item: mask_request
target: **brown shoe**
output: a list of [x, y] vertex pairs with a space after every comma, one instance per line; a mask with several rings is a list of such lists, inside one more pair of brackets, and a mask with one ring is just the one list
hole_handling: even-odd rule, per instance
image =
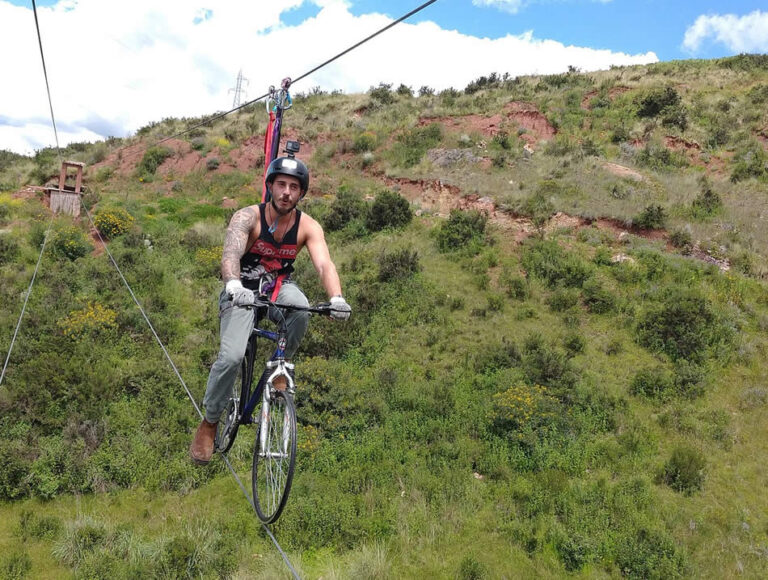
[[200, 465], [204, 465], [208, 464], [213, 454], [217, 424], [208, 422], [207, 420], [203, 419], [197, 430], [193, 441], [190, 446], [190, 456], [193, 461]]

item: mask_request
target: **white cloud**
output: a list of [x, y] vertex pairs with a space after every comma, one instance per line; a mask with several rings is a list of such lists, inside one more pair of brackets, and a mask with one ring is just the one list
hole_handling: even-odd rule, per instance
[[473, 0], [473, 5], [482, 7], [485, 6], [494, 7], [500, 10], [514, 14], [515, 14], [528, 3], [524, 0]]
[[[281, 13], [301, 5], [303, 1], [259, 2], [236, 0], [133, 0], [129, 3], [110, 0], [63, 0], [53, 7], [38, 9], [53, 102], [61, 144], [110, 136], [123, 136], [163, 117], [195, 117], [229, 109], [238, 69], [249, 79], [249, 98], [256, 98], [287, 75], [295, 78], [392, 21], [382, 14], [352, 15], [346, 0], [313, 0], [320, 12], [295, 27], [280, 23]], [[327, 90], [364, 91], [380, 82], [404, 83], [413, 87], [461, 88], [477, 77], [491, 72], [521, 74], [563, 72], [570, 64], [586, 71], [658, 61], [654, 52], [634, 55], [565, 45], [552, 40], [537, 39], [532, 32], [495, 39], [473, 37], [426, 21], [416, 24], [402, 23], [294, 86], [294, 91], [305, 91], [317, 85]], [[27, 153], [54, 142], [52, 129], [44, 130], [50, 119], [32, 11], [0, 0], [2, 72], [3, 89], [0, 93], [0, 147]]]
[[741, 17], [733, 14], [719, 15], [702, 15], [686, 30], [683, 42], [683, 47], [693, 53], [698, 51], [703, 43], [708, 40], [725, 45], [729, 50], [735, 53], [741, 53], [768, 52], [768, 13], [757, 10]]

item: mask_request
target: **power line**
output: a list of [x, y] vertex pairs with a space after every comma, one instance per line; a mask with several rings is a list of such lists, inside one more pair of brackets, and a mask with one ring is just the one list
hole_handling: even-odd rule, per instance
[[[438, 0], [429, 0], [391, 23], [341, 52], [293, 80], [291, 84], [298, 82], [372, 39], [419, 12]], [[273, 93], [269, 92], [262, 96], [214, 116], [183, 131], [158, 141], [155, 145], [158, 145], [169, 140], [182, 136], [198, 128], [211, 123], [245, 107], [260, 101], [270, 96]]]

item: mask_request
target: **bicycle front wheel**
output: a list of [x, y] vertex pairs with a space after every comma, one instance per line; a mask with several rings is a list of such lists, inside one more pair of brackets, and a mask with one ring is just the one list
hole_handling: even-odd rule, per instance
[[247, 366], [248, 356], [246, 355], [241, 364], [230, 391], [227, 404], [220, 417], [218, 422], [215, 442], [216, 450], [222, 453], [226, 453], [231, 447], [236, 437], [242, 416], [248, 393], [248, 379]]
[[286, 503], [290, 490], [295, 466], [297, 429], [295, 407], [291, 396], [281, 391], [276, 391], [269, 402], [266, 414], [262, 411], [253, 457], [252, 483], [254, 506], [261, 521], [268, 524], [277, 521]]

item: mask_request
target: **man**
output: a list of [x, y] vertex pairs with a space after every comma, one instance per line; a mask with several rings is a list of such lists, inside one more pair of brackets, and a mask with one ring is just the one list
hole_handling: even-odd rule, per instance
[[[316, 221], [295, 207], [308, 190], [309, 174], [306, 165], [288, 153], [288, 157], [276, 158], [268, 167], [265, 182], [271, 194], [271, 201], [241, 209], [234, 214], [228, 227], [223, 249], [221, 272], [225, 287], [219, 298], [220, 332], [220, 352], [211, 369], [203, 402], [205, 414], [190, 447], [190, 456], [197, 464], [208, 464], [213, 454], [217, 422], [225, 408], [253, 326], [254, 309], [243, 307], [254, 303], [255, 294], [265, 294], [278, 304], [309, 306], [307, 298], [290, 279], [294, 261], [298, 253], [305, 247], [331, 301], [333, 319], [347, 320], [352, 310], [343, 297], [338, 273], [330, 257], [322, 228]], [[272, 312], [268, 313], [273, 321], [285, 319], [286, 333], [285, 359], [290, 359], [295, 353], [308, 325], [309, 313], [297, 311]], [[275, 388], [286, 388], [284, 384], [276, 384]]]

